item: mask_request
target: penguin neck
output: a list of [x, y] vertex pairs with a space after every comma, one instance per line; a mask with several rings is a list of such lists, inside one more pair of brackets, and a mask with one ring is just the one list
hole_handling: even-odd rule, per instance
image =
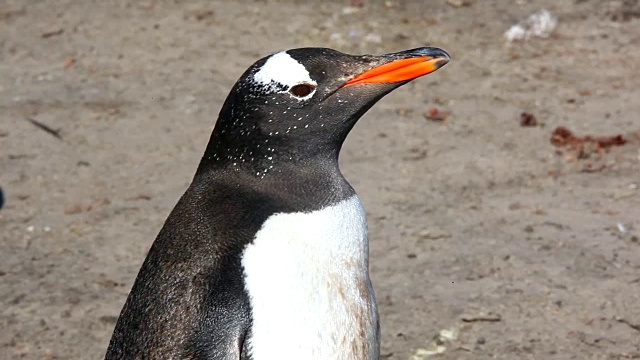
[[308, 140], [283, 136], [279, 137], [257, 133], [250, 137], [227, 131], [222, 127], [216, 126], [211, 137], [204, 155], [198, 168], [198, 173], [211, 171], [228, 170], [250, 174], [261, 178], [265, 178], [274, 174], [280, 174], [284, 176], [290, 176], [301, 169], [314, 172], [319, 176], [327, 175], [326, 173], [339, 173], [338, 158], [344, 137], [322, 141], [317, 141], [317, 137]]
[[224, 136], [219, 136], [215, 130], [196, 173], [193, 184], [199, 184], [203, 196], [223, 184], [234, 189], [243, 189], [250, 192], [257, 191], [283, 201], [292, 207], [288, 210], [309, 211], [309, 203], [318, 209], [324, 206], [331, 205], [355, 195], [355, 191], [342, 174], [338, 165], [338, 157], [340, 146], [332, 147], [318, 147], [318, 151], [314, 153], [306, 150], [294, 151], [285, 143], [280, 143], [270, 146], [257, 148], [254, 144], [241, 144]]

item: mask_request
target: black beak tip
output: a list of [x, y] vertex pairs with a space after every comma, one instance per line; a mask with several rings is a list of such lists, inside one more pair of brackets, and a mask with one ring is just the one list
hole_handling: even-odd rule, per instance
[[450, 61], [450, 57], [442, 57], [435, 63], [436, 69], [439, 69], [445, 65]]
[[450, 54], [444, 50], [440, 48], [434, 47], [421, 47], [412, 49], [384, 55], [395, 58], [404, 58], [423, 57], [427, 56], [436, 59], [440, 59], [437, 64], [438, 68], [443, 66], [451, 60]]
[[435, 59], [436, 59], [436, 61], [435, 65], [436, 69], [439, 69], [445, 65], [451, 60], [451, 55], [450, 57], [449, 53], [442, 49], [433, 47], [426, 47], [425, 50], [426, 56], [429, 56]]
[[434, 47], [425, 47], [416, 49], [414, 50], [418, 50], [420, 56], [428, 56], [434, 58], [439, 58], [445, 61], [443, 65], [450, 61], [451, 57], [449, 53], [444, 50], [440, 48]]

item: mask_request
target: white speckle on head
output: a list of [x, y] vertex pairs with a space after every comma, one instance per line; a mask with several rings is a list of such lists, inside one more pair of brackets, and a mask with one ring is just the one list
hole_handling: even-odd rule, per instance
[[[254, 74], [253, 79], [258, 84], [276, 89], [278, 84], [286, 86], [287, 90], [281, 92], [287, 92], [292, 87], [299, 84], [311, 84], [315, 86], [318, 84], [311, 78], [307, 69], [299, 62], [293, 58], [285, 51], [271, 55], [258, 71]], [[305, 97], [301, 98], [293, 97], [301, 100], [309, 98], [315, 93], [315, 91]]]
[[275, 214], [267, 219], [251, 244], [247, 246], [242, 255], [246, 288], [251, 301], [253, 325], [249, 341], [254, 359], [310, 359], [371, 360], [379, 358], [379, 342], [377, 328], [377, 310], [368, 272], [368, 246], [365, 213], [357, 196], [314, 212], [286, 213]]

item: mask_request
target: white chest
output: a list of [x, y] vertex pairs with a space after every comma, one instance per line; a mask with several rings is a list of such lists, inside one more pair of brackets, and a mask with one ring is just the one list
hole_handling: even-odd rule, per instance
[[366, 220], [364, 210], [357, 195], [333, 206], [309, 213], [276, 214], [267, 219], [252, 244], [247, 247], [243, 255], [242, 264], [244, 268], [246, 286], [252, 305], [253, 325], [249, 340], [252, 357], [256, 360], [279, 359], [312, 359], [360, 360], [379, 359], [378, 321], [375, 300], [368, 273], [368, 248]]

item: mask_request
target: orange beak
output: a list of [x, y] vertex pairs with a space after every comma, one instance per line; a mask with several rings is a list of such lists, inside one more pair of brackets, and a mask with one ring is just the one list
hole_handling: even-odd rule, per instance
[[342, 87], [346, 87], [359, 84], [391, 83], [408, 81], [435, 71], [449, 62], [450, 56], [443, 50], [436, 48], [420, 48], [383, 56], [397, 58], [389, 62], [366, 71], [346, 82]]

